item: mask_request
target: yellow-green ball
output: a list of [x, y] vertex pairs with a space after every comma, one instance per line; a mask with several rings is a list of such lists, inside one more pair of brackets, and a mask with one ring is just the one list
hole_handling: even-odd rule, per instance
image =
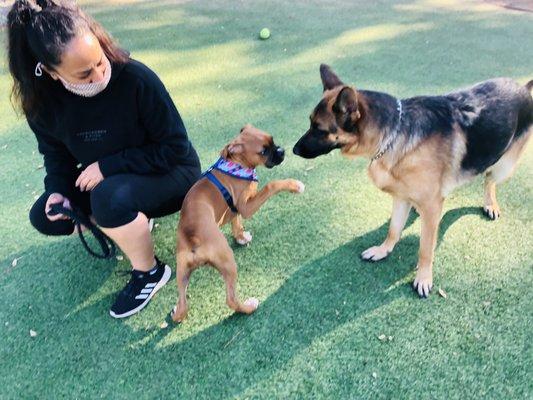
[[268, 28], [264, 28], [260, 31], [259, 36], [262, 40], [265, 40], [269, 38], [271, 34], [270, 35], [270, 30]]

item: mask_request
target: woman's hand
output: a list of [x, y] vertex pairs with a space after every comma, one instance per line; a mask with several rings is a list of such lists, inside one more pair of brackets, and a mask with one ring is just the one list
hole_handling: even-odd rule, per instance
[[80, 191], [89, 191], [93, 189], [97, 184], [104, 180], [104, 176], [103, 176], [99, 167], [98, 162], [94, 162], [84, 169], [79, 176], [76, 181], [75, 186], [79, 187]]
[[70, 201], [62, 195], [58, 193], [52, 193], [48, 198], [45, 207], [45, 211], [47, 218], [51, 221], [64, 220], [69, 218], [63, 214], [49, 215], [48, 213], [50, 210], [52, 204], [58, 204], [56, 203], [62, 204], [62, 206], [66, 208], [71, 209]]

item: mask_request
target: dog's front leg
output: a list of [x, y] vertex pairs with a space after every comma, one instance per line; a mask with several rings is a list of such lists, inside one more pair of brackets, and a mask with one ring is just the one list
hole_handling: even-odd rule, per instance
[[393, 205], [388, 234], [386, 238], [382, 244], [378, 246], [373, 246], [362, 252], [361, 257], [363, 260], [370, 261], [376, 261], [386, 258], [390, 252], [391, 253], [394, 247], [399, 240], [411, 209], [411, 203], [403, 199], [394, 196], [393, 201]]
[[232, 234], [238, 244], [242, 245], [246, 245], [252, 241], [252, 236], [250, 232], [243, 230], [245, 229], [242, 223], [242, 218], [240, 214], [234, 216], [231, 222], [232, 224]]
[[293, 179], [285, 179], [283, 180], [272, 181], [268, 183], [258, 192], [246, 195], [239, 199], [237, 207], [239, 209], [239, 213], [245, 218], [249, 218], [272, 196], [282, 191], [286, 191], [294, 193], [302, 193], [306, 186], [300, 181]]
[[442, 198], [424, 204], [416, 208], [420, 212], [421, 224], [421, 229], [420, 242], [419, 257], [416, 276], [412, 286], [418, 293], [420, 297], [428, 297], [433, 285], [432, 269], [434, 254], [438, 232], [438, 228], [441, 217], [443, 202]]

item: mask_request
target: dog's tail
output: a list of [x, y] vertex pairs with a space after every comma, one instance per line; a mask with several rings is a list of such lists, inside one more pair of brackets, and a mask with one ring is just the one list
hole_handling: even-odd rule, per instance
[[533, 80], [530, 80], [525, 86], [526, 88], [533, 97], [532, 89], [533, 91]]

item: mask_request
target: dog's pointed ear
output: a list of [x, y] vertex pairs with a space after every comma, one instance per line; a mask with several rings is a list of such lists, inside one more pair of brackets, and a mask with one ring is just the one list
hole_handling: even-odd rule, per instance
[[320, 73], [323, 85], [324, 91], [328, 90], [340, 85], [343, 85], [343, 83], [328, 65], [324, 64], [320, 64]]
[[358, 119], [360, 115], [358, 108], [357, 91], [353, 88], [346, 85], [339, 93], [333, 107], [333, 112], [343, 114], [348, 114], [352, 115], [356, 119]]

